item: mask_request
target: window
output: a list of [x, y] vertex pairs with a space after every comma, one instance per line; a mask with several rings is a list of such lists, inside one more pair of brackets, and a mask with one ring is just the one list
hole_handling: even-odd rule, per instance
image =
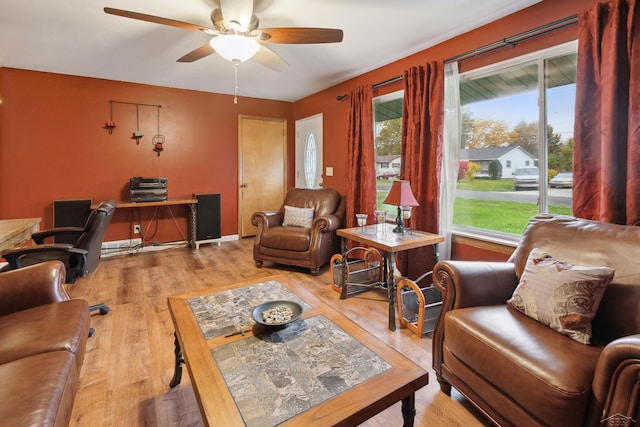
[[313, 133], [309, 133], [307, 139], [305, 146], [305, 181], [307, 188], [314, 188], [315, 181], [316, 175], [317, 156], [315, 139]]
[[378, 208], [388, 212], [387, 217], [395, 219], [398, 207], [382, 204], [390, 189], [392, 180], [398, 178], [400, 174], [401, 161], [400, 157], [401, 151], [403, 91], [399, 91], [374, 98], [374, 135]]
[[576, 52], [577, 44], [573, 42], [558, 47], [460, 74], [459, 79], [461, 131], [460, 161], [453, 216], [453, 230], [483, 235], [502, 237], [520, 235], [531, 217], [544, 212], [571, 215], [572, 189], [567, 185], [554, 185], [550, 180], [560, 173], [572, 173], [573, 124], [575, 99]]

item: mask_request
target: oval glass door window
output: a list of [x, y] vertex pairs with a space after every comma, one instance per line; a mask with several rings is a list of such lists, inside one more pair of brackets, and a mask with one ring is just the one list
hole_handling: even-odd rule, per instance
[[305, 180], [307, 188], [314, 188], [316, 174], [317, 156], [315, 139], [312, 133], [308, 133], [305, 146]]

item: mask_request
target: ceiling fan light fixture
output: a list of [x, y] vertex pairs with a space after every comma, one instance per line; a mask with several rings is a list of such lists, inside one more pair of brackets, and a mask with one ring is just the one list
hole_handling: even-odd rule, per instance
[[243, 62], [253, 57], [260, 49], [260, 44], [252, 38], [234, 34], [229, 35], [222, 35], [211, 39], [210, 43], [211, 47], [225, 59], [232, 62], [235, 60]]

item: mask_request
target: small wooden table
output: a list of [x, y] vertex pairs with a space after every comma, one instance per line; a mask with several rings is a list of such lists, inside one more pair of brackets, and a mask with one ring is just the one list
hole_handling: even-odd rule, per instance
[[[444, 237], [436, 234], [413, 230], [409, 230], [405, 234], [393, 232], [394, 224], [379, 224], [337, 230], [337, 235], [342, 237], [342, 250], [346, 261], [347, 241], [350, 240], [373, 247], [381, 251], [384, 257], [384, 275], [389, 303], [389, 327], [392, 331], [396, 329], [395, 318], [395, 285], [394, 275], [396, 252], [427, 246], [432, 246], [437, 257], [437, 244], [444, 241]], [[343, 299], [347, 298], [347, 286], [343, 286], [340, 298]], [[345, 277], [343, 284], [347, 282]]]
[[[241, 426], [266, 425], [299, 426], [358, 425], [401, 400], [404, 426], [413, 426], [415, 414], [415, 392], [428, 383], [428, 372], [320, 300], [288, 276], [276, 275], [168, 298], [168, 305], [175, 328], [175, 373], [170, 385], [174, 387], [180, 383], [182, 363], [186, 364], [205, 425]], [[305, 308], [301, 319], [281, 330], [268, 330], [250, 320], [252, 308], [259, 303], [282, 299], [295, 300]]]
[[0, 220], [0, 253], [5, 250], [14, 248], [19, 246], [31, 238], [32, 233], [39, 231], [40, 218], [26, 218], [24, 219], [16, 219]]
[[[189, 242], [192, 252], [196, 251], [198, 247], [196, 240], [196, 207], [198, 203], [198, 199], [192, 198], [194, 199], [170, 199], [163, 201], [139, 202], [134, 202], [120, 201], [116, 202], [116, 208], [130, 208], [160, 207], [165, 206], [169, 209], [170, 206], [180, 205], [184, 205], [188, 206], [187, 231]], [[91, 209], [95, 209], [99, 204], [91, 205]], [[173, 217], [173, 215], [170, 210], [169, 211]]]

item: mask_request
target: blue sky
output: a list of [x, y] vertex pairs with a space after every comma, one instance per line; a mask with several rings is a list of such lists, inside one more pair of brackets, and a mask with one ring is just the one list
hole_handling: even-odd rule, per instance
[[[504, 121], [511, 128], [522, 121], [529, 122], [538, 121], [537, 94], [536, 90], [516, 95], [468, 104], [464, 108], [471, 113], [474, 119], [488, 119]], [[571, 84], [548, 89], [547, 97], [548, 123], [552, 125], [555, 133], [561, 135], [561, 139], [564, 143], [573, 136], [573, 129], [575, 105], [575, 84]]]

